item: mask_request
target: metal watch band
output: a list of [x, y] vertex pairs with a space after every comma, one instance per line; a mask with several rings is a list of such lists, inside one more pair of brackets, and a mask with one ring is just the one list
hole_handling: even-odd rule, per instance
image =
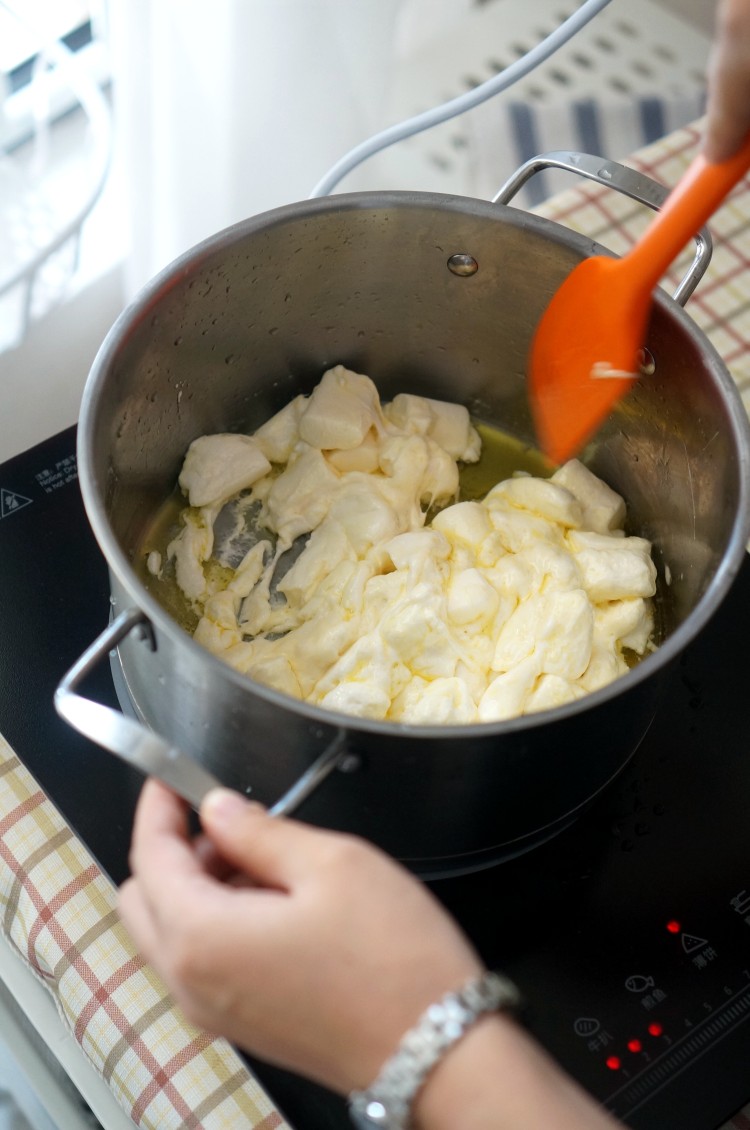
[[497, 972], [489, 971], [468, 981], [460, 990], [448, 993], [439, 1001], [428, 1007], [415, 1026], [404, 1035], [392, 1057], [386, 1062], [375, 1081], [365, 1090], [352, 1092], [349, 1097], [349, 1113], [355, 1125], [362, 1128], [379, 1127], [389, 1130], [407, 1130], [412, 1103], [429, 1073], [444, 1055], [471, 1027], [482, 1014], [503, 1009], [516, 1009], [520, 1004], [520, 993], [512, 982]]

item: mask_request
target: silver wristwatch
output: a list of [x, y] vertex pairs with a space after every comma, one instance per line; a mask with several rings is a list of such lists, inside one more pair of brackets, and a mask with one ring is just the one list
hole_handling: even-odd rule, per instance
[[482, 1014], [503, 1009], [516, 1009], [520, 1003], [520, 992], [510, 980], [495, 972], [487, 972], [467, 982], [460, 990], [446, 994], [440, 1001], [430, 1006], [402, 1039], [394, 1054], [385, 1064], [373, 1084], [365, 1090], [352, 1092], [349, 1098], [349, 1114], [357, 1130], [407, 1130], [412, 1103], [429, 1073], [443, 1056], [471, 1027]]

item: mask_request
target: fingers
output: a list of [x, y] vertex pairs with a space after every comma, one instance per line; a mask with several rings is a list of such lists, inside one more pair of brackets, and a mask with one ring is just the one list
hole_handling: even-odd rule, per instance
[[169, 867], [173, 861], [181, 872], [185, 867], [193, 871], [193, 863], [197, 863], [197, 868], [221, 882], [228, 882], [234, 877], [235, 867], [218, 853], [214, 844], [203, 834], [190, 838], [187, 805], [170, 790], [155, 779], [148, 779], [144, 785], [135, 815], [133, 842], [130, 856], [132, 870], [139, 872], [147, 868], [152, 871], [157, 867]]
[[178, 1000], [195, 1020], [194, 1001], [184, 991], [184, 985], [202, 977], [202, 954], [211, 952], [211, 943], [223, 937], [232, 916], [232, 909], [227, 900], [229, 889], [247, 885], [246, 878], [221, 856], [207, 837], [190, 835], [188, 806], [158, 781], [149, 779], [144, 786], [136, 810], [130, 858], [132, 877], [121, 886], [118, 896], [119, 913], [140, 952], [160, 973]]
[[715, 163], [727, 160], [735, 153], [744, 140], [750, 128], [750, 60], [729, 44], [722, 59], [716, 65], [721, 70], [721, 77], [712, 84], [709, 96], [707, 126], [704, 148], [706, 159]]
[[[212, 887], [211, 873], [223, 867], [214, 858], [208, 869], [203, 862], [203, 856], [214, 854], [195, 850], [190, 834], [187, 804], [156, 780], [150, 779], [144, 785], [136, 810], [130, 857], [131, 872], [138, 881], [139, 901], [136, 910], [139, 922], [149, 914], [152, 934], [158, 935], [174, 913], [185, 905], [190, 905]], [[132, 894], [126, 893], [126, 904], [129, 910]]]
[[182, 849], [187, 847], [189, 840], [188, 815], [187, 805], [165, 786], [153, 778], [149, 778], [144, 785], [139, 798], [135, 815], [131, 862], [137, 867], [147, 852], [156, 851], [183, 854]]
[[271, 816], [260, 806], [227, 789], [215, 789], [206, 796], [200, 810], [201, 821], [205, 831], [219, 852], [228, 862], [248, 875], [259, 885], [289, 890], [324, 865], [325, 857], [335, 836], [293, 821]]
[[750, 129], [750, 0], [724, 0], [717, 11], [716, 36], [708, 68], [708, 97], [706, 135], [704, 141], [704, 154], [709, 161], [716, 162], [726, 160], [736, 152]]
[[127, 879], [118, 892], [118, 907], [120, 915], [141, 954], [152, 963], [159, 953], [159, 940], [155, 929], [153, 916], [135, 879]]
[[136, 811], [130, 859], [132, 873], [137, 882], [137, 896], [131, 884], [124, 887], [121, 908], [143, 951], [153, 956], [162, 938], [168, 936], [178, 918], [184, 933], [201, 926], [192, 920], [191, 907], [211, 907], [217, 915], [224, 911], [221, 889], [259, 887], [289, 892], [305, 877], [318, 875], [329, 838], [308, 827], [269, 816], [261, 806], [228, 789], [216, 789], [205, 800], [200, 813], [205, 834], [194, 838], [190, 834], [187, 805], [156, 780], [149, 779], [143, 788]]

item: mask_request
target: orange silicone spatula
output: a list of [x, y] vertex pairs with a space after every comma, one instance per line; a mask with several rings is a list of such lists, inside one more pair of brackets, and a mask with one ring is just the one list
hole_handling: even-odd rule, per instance
[[641, 238], [622, 259], [594, 256], [577, 265], [554, 295], [537, 328], [530, 351], [529, 394], [538, 440], [543, 451], [552, 461], [560, 463], [576, 454], [639, 377], [640, 353], [644, 345], [653, 292], [664, 272], [750, 167], [750, 136], [735, 156], [721, 163], [708, 163], [701, 154], [695, 158]]

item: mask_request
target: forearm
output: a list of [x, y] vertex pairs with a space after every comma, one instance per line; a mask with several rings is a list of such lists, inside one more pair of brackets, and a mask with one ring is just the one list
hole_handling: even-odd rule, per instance
[[615, 1130], [616, 1124], [599, 1105], [565, 1075], [516, 1023], [505, 1015], [483, 1017], [446, 1055], [433, 1071], [416, 1099], [413, 1111], [415, 1126], [421, 1130], [492, 1130]]

